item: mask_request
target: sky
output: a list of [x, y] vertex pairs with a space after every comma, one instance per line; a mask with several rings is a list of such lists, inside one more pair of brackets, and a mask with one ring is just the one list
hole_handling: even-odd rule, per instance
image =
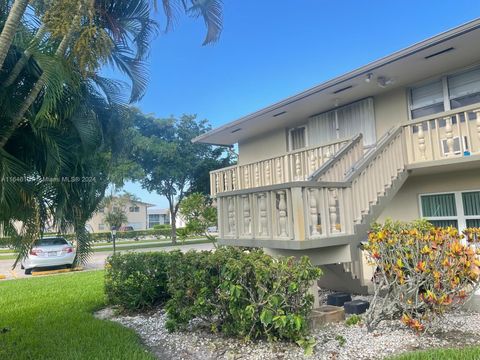
[[[179, 116], [183, 114], [196, 114], [200, 118], [206, 118], [215, 127], [237, 119], [243, 116], [415, 43], [469, 21], [480, 16], [480, 2], [471, 0], [439, 0], [435, 1], [407, 0], [337, 0], [333, 1], [315, 0], [224, 0], [224, 27], [220, 40], [214, 45], [202, 46], [205, 30], [203, 21], [183, 17], [179, 18], [174, 31], [159, 36], [152, 41], [149, 61], [150, 83], [144, 98], [137, 105], [144, 113], [153, 113], [158, 117]], [[143, 200], [167, 208], [167, 200], [157, 194], [150, 194], [138, 184], [128, 182], [124, 189], [137, 195]], [[157, 13], [158, 20], [162, 21], [161, 15]]]

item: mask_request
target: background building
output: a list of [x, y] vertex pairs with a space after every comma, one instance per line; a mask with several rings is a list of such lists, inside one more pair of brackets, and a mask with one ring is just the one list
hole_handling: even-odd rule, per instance
[[[152, 207], [147, 209], [148, 219], [148, 228], [152, 228], [156, 225], [171, 224], [171, 217], [170, 210], [163, 208]], [[185, 227], [185, 222], [181, 214], [177, 212], [176, 223], [177, 228]]]
[[[148, 208], [155, 205], [139, 201], [126, 200], [121, 204], [117, 204], [113, 203], [112, 208], [113, 209], [118, 206], [122, 207], [128, 219], [124, 226], [132, 226], [134, 230], [144, 230], [148, 229], [148, 216], [147, 212]], [[91, 232], [96, 232], [109, 231], [109, 225], [105, 223], [105, 217], [108, 212], [108, 207], [104, 207], [95, 213], [87, 223], [87, 226]]]

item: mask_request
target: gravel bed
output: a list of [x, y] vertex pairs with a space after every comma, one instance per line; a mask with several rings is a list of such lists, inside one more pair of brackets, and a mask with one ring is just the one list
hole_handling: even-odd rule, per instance
[[[198, 360], [223, 359], [227, 360], [244, 359], [260, 360], [321, 359], [381, 359], [404, 352], [429, 348], [466, 346], [480, 344], [480, 313], [469, 311], [458, 311], [446, 315], [442, 321], [432, 327], [432, 333], [418, 336], [397, 321], [383, 321], [375, 331], [368, 333], [365, 327], [361, 325], [347, 326], [343, 323], [330, 324], [312, 333], [317, 341], [313, 356], [304, 356], [303, 350], [294, 344], [284, 343], [270, 343], [263, 341], [246, 343], [237, 339], [227, 339], [204, 330], [201, 323], [194, 321], [186, 332], [167, 333], [164, 326], [166, 319], [164, 311], [160, 309], [151, 313], [132, 316], [117, 316], [107, 308], [96, 316], [110, 319], [136, 331], [144, 343], [160, 360]], [[327, 291], [320, 291], [320, 302], [326, 301]], [[353, 296], [354, 299], [371, 299], [367, 296]]]

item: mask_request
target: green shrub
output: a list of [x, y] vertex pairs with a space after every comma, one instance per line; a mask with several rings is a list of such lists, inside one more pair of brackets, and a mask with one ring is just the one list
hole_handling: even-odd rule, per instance
[[172, 230], [172, 229], [171, 225], [167, 224], [160, 224], [154, 226], [154, 231], [157, 236], [161, 236], [168, 239], [171, 238]]
[[362, 320], [361, 316], [356, 314], [353, 314], [347, 318], [345, 322], [345, 323], [347, 326], [351, 326], [356, 325], [362, 322]]
[[125, 310], [137, 310], [151, 307], [158, 304], [165, 302], [169, 297], [167, 290], [167, 275], [166, 271], [168, 262], [178, 256], [178, 252], [175, 251], [170, 253], [158, 252], [117, 254], [108, 258], [105, 268], [105, 291], [108, 304], [118, 305]]
[[191, 236], [191, 234], [187, 228], [179, 228], [175, 230], [178, 237], [182, 240], [186, 240], [187, 239], [190, 234]]
[[342, 347], [346, 344], [346, 340], [344, 336], [340, 335], [336, 335], [335, 338], [336, 341], [338, 341], [339, 346]]
[[[144, 236], [153, 236], [156, 234], [153, 228], [152, 229], [144, 230], [120, 231], [116, 231], [116, 240], [123, 239], [133, 239]], [[93, 242], [105, 242], [111, 240], [111, 231], [106, 231], [104, 232], [90, 233]], [[75, 234], [67, 234], [63, 235], [67, 240], [71, 240], [75, 239]]]
[[285, 258], [275, 259], [259, 250], [244, 251], [237, 248], [220, 248], [213, 252], [199, 252], [177, 253], [177, 259], [169, 262], [168, 279], [168, 287], [171, 298], [166, 306], [168, 316], [167, 327], [170, 331], [183, 328], [194, 318], [200, 318], [207, 321], [212, 331], [232, 336], [238, 336], [248, 339], [266, 338], [270, 340], [286, 339], [311, 347], [313, 343], [306, 339], [308, 332], [308, 317], [312, 309], [313, 297], [309, 292], [310, 285], [321, 275], [321, 271], [312, 265], [306, 256], [297, 262], [294, 258]]
[[160, 230], [167, 229], [171, 230], [171, 225], [169, 224], [157, 224], [159, 225], [154, 225], [153, 228], [155, 230]]

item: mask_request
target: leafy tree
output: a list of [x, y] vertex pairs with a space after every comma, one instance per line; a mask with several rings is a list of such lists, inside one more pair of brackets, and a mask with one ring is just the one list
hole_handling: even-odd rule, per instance
[[183, 199], [180, 203], [179, 209], [186, 222], [186, 229], [189, 234], [201, 235], [205, 236], [214, 243], [215, 237], [209, 233], [208, 228], [217, 225], [217, 209], [212, 204], [212, 200], [204, 194], [198, 193], [192, 193]]
[[114, 227], [116, 229], [120, 228], [122, 225], [128, 221], [127, 214], [126, 216], [125, 210], [119, 207], [114, 207], [111, 211], [106, 214], [104, 220], [110, 227]]
[[209, 196], [210, 194], [210, 171], [215, 170], [233, 165], [237, 162], [237, 154], [232, 151], [233, 150], [227, 149], [229, 150], [223, 153], [222, 157], [213, 158], [208, 158], [197, 167], [191, 183], [189, 193], [200, 193]]
[[136, 206], [135, 202], [139, 201], [138, 197], [126, 191], [122, 194], [116, 195], [112, 194], [104, 198], [100, 204], [100, 207], [106, 209], [106, 214], [103, 220], [111, 227], [119, 228], [128, 221], [127, 213], [127, 207], [131, 205]]
[[180, 203], [189, 192], [197, 177], [200, 169], [205, 169], [206, 164], [214, 159], [220, 163], [224, 152], [222, 148], [214, 147], [206, 144], [192, 143], [192, 139], [208, 131], [210, 127], [206, 120], [197, 120], [195, 116], [185, 115], [180, 118], [158, 119], [147, 116], [137, 111], [133, 113], [135, 130], [131, 135], [132, 141], [132, 147], [130, 151], [132, 160], [142, 168], [144, 174], [138, 179], [144, 188], [150, 191], [154, 191], [167, 198], [172, 219], [172, 242], [176, 243], [176, 228], [175, 223]]
[[[55, 55], [64, 56], [65, 51], [75, 32], [79, 33], [79, 42], [72, 48], [75, 53], [81, 48], [80, 66], [108, 58], [108, 51], [112, 49], [123, 52], [124, 61], [116, 64], [120, 70], [125, 72], [128, 77], [140, 68], [132, 66], [129, 71], [125, 71], [131, 65], [142, 59], [142, 55], [137, 58], [127, 58], [133, 41], [124, 41], [134, 39], [133, 43], [148, 45], [148, 32], [140, 32], [131, 38], [122, 38], [121, 34], [122, 28], [130, 26], [139, 29], [145, 28], [149, 21], [145, 21], [145, 17], [133, 15], [136, 12], [150, 12], [149, 2], [133, 0], [129, 1], [117, 1], [59, 0], [47, 1], [37, 0], [31, 2], [32, 8], [42, 21], [41, 25], [36, 29], [35, 39], [39, 40], [34, 44], [38, 46], [48, 29], [53, 38], [61, 38]], [[202, 17], [207, 28], [207, 32], [203, 45], [217, 41], [222, 29], [222, 0], [161, 0], [166, 20], [165, 31], [171, 30], [181, 8], [188, 16], [196, 18]], [[17, 30], [22, 24], [29, 2], [28, 0], [17, 0], [13, 1], [3, 0], [1, 5], [4, 12], [9, 14], [3, 20], [2, 30], [0, 34], [0, 71], [14, 41]], [[13, 70], [14, 76], [9, 77], [7, 82], [10, 86], [32, 55], [31, 48], [27, 48], [17, 64]], [[117, 22], [112, 13], [124, 12], [132, 15], [126, 22]], [[109, 23], [113, 25], [109, 31], [105, 31], [99, 26], [98, 20], [105, 25]], [[123, 40], [118, 46], [113, 46], [112, 40]], [[108, 61], [114, 63], [118, 60], [112, 56]], [[143, 24], [139, 27], [137, 21], [143, 18]], [[31, 98], [38, 96], [33, 88]], [[156, 10], [158, 1], [153, 1]]]

